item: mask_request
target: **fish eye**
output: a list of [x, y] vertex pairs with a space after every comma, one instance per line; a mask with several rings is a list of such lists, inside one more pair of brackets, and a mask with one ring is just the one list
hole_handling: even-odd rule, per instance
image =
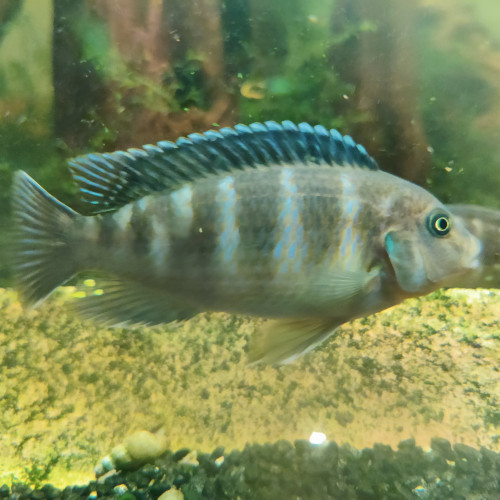
[[430, 214], [427, 219], [427, 225], [428, 229], [433, 235], [441, 237], [447, 235], [451, 228], [451, 223], [449, 215], [441, 212], [436, 212]]

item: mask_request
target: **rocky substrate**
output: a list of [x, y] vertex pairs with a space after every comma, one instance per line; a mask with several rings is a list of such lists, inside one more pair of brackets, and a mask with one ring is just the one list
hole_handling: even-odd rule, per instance
[[24, 483], [14, 483], [11, 488], [5, 485], [0, 488], [0, 498], [12, 500], [41, 500], [111, 498], [123, 500], [166, 500], [225, 499], [298, 500], [357, 499], [370, 500], [395, 499], [434, 499], [445, 500], [476, 499], [491, 500], [500, 499], [500, 454], [484, 448], [478, 449], [459, 444], [453, 446], [445, 439], [433, 438], [430, 452], [425, 451], [412, 440], [402, 441], [396, 450], [381, 444], [359, 451], [349, 446], [340, 446], [333, 442], [323, 445], [313, 445], [306, 441], [279, 441], [274, 444], [248, 445], [241, 451], [232, 451], [226, 456], [222, 447], [209, 454], [193, 453], [186, 449], [175, 452], [168, 451], [152, 463], [126, 471], [112, 470], [100, 478], [85, 485], [69, 486], [62, 490], [48, 484], [34, 490]]
[[[49, 482], [62, 489], [69, 484], [85, 484], [94, 478], [93, 466], [137, 431], [153, 431], [160, 452], [187, 448], [207, 453], [221, 445], [227, 450], [243, 449], [247, 443], [258, 444], [309, 438], [313, 432], [323, 433], [328, 441], [348, 444], [360, 450], [382, 442], [396, 450], [400, 442], [413, 437], [417, 445], [428, 451], [433, 436], [500, 453], [500, 292], [495, 290], [449, 290], [414, 299], [376, 315], [344, 325], [330, 340], [292, 365], [248, 367], [246, 344], [263, 321], [222, 314], [202, 314], [183, 324], [133, 330], [104, 328], [91, 322], [81, 321], [71, 310], [71, 287], [63, 288], [36, 310], [24, 312], [12, 290], [0, 290], [0, 484], [23, 483], [39, 485]], [[299, 498], [301, 490], [297, 484], [308, 484], [296, 460], [290, 480], [271, 469], [281, 489], [290, 486]], [[415, 472], [412, 487], [424, 486], [422, 472]], [[325, 467], [336, 477], [337, 464], [324, 458]], [[355, 474], [349, 471], [350, 487], [359, 489]], [[447, 476], [428, 466], [444, 483]], [[216, 479], [224, 475], [231, 461], [220, 469]], [[241, 454], [244, 462], [251, 453], [249, 449]], [[466, 499], [484, 500], [484, 494]], [[451, 465], [445, 470], [454, 475]]]

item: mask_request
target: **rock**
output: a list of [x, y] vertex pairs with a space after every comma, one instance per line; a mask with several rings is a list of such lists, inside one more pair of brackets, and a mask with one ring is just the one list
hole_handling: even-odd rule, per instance
[[436, 453], [438, 456], [447, 460], [454, 460], [454, 454], [452, 450], [450, 442], [447, 439], [435, 437], [431, 439], [431, 447], [432, 451]]
[[198, 460], [197, 459], [197, 451], [193, 450], [185, 456], [179, 461], [180, 464], [198, 466], [199, 464]]
[[190, 449], [186, 448], [182, 448], [174, 453], [173, 458], [175, 461], [179, 461], [184, 458], [184, 457], [190, 453]]
[[128, 490], [127, 486], [124, 484], [121, 484], [114, 486], [113, 490], [114, 492], [117, 496], [121, 496], [125, 494]]
[[456, 443], [453, 448], [457, 456], [462, 459], [465, 459], [470, 462], [478, 462], [481, 458], [481, 453], [473, 447], [460, 443]]
[[146, 431], [138, 431], [127, 438], [124, 443], [126, 450], [133, 461], [146, 462], [153, 460], [166, 451], [167, 447], [167, 437], [161, 433], [153, 433]]
[[184, 496], [182, 492], [174, 487], [168, 490], [161, 495], [158, 499], [159, 500], [184, 500]]
[[9, 497], [10, 493], [10, 489], [7, 484], [3, 484], [0, 488], [0, 498], [5, 498]]
[[125, 444], [120, 444], [112, 449], [110, 456], [112, 466], [119, 469], [123, 468], [131, 464], [133, 460], [129, 453]]
[[41, 490], [44, 494], [45, 498], [48, 500], [54, 500], [60, 496], [60, 490], [55, 487], [51, 484], [45, 484], [41, 489]]
[[[197, 453], [197, 466], [188, 465], [196, 455], [194, 451], [165, 452], [152, 464], [140, 465], [134, 470], [113, 470], [97, 481], [92, 481], [84, 486], [69, 486], [61, 492], [54, 489], [51, 500], [81, 500], [98, 498], [104, 500], [200, 500], [229, 500], [237, 498], [245, 499], [274, 500], [280, 498], [320, 498], [326, 500], [340, 498], [358, 499], [393, 498], [451, 499], [462, 500], [469, 498], [496, 498], [500, 487], [500, 454], [484, 448], [480, 450], [465, 445], [455, 444], [452, 451], [454, 460], [446, 459], [450, 452], [448, 440], [435, 438], [432, 442], [432, 451], [426, 452], [412, 440], [401, 442], [396, 451], [386, 445], [376, 444], [360, 451], [346, 444], [339, 446], [333, 442], [320, 446], [311, 445], [308, 441], [296, 441], [294, 445], [284, 440], [271, 444], [250, 444], [240, 451], [234, 450], [224, 456], [222, 448], [210, 453]], [[47, 500], [51, 490], [50, 485], [34, 491], [22, 483], [15, 483], [9, 495], [8, 487], [0, 487], [0, 500]], [[225, 458], [221, 465], [216, 465], [214, 457]]]
[[167, 438], [162, 432], [158, 433], [153, 433], [144, 430], [135, 432], [126, 438], [124, 442], [113, 448], [109, 456], [104, 457], [95, 468], [96, 477], [101, 477], [116, 469], [120, 470], [127, 469], [134, 469], [146, 463], [151, 462], [162, 455], [167, 449]]

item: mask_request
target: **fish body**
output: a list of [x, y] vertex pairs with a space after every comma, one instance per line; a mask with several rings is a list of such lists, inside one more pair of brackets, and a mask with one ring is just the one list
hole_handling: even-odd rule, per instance
[[72, 172], [86, 200], [102, 212], [92, 216], [79, 215], [50, 196], [25, 173], [16, 174], [13, 209], [20, 232], [16, 266], [21, 295], [30, 306], [41, 301], [57, 286], [82, 270], [93, 270], [107, 274], [101, 293], [81, 300], [79, 308], [85, 316], [113, 324], [153, 324], [186, 319], [202, 311], [222, 311], [277, 318], [256, 335], [252, 357], [254, 361], [287, 362], [327, 338], [340, 323], [381, 310], [407, 297], [429, 293], [477, 266], [481, 242], [432, 195], [418, 186], [380, 170], [372, 158], [349, 138], [320, 127], [269, 122], [208, 133], [126, 152], [81, 157], [71, 162]]

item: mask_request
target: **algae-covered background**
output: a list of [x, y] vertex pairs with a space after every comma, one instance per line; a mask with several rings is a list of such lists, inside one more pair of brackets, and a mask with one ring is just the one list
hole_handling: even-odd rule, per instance
[[414, 437], [418, 445], [428, 448], [432, 437], [500, 451], [500, 383], [498, 360], [500, 356], [499, 293], [491, 291], [452, 290], [417, 299], [343, 328], [330, 342], [294, 364], [281, 367], [247, 367], [245, 344], [259, 322], [222, 314], [202, 315], [182, 325], [137, 330], [103, 329], [75, 318], [64, 305], [72, 291], [66, 289], [38, 310], [24, 315], [12, 291], [0, 293], [1, 322], [0, 349], [3, 358], [0, 370], [1, 392], [0, 482], [14, 476], [34, 483], [44, 472], [56, 484], [92, 478], [95, 463], [135, 430], [164, 430], [170, 449], [188, 448], [209, 451], [223, 445], [228, 451], [252, 443], [274, 442], [279, 439], [308, 439], [312, 432], [323, 432], [328, 439], [362, 448], [381, 442], [395, 447], [400, 441]]
[[394, 445], [412, 435], [425, 447], [433, 435], [499, 451], [500, 419], [499, 340], [499, 294], [494, 291], [448, 291], [413, 300], [380, 314], [346, 326], [332, 341], [296, 364], [280, 368], [248, 368], [245, 356], [246, 341], [258, 323], [245, 318], [204, 314], [185, 324], [136, 331], [108, 330], [77, 320], [68, 306], [71, 290], [64, 290], [36, 311], [24, 313], [16, 299], [7, 251], [11, 232], [9, 194], [12, 173], [20, 167], [73, 208], [85, 210], [67, 172], [66, 159], [80, 153], [127, 148], [241, 122], [288, 119], [335, 127], [364, 145], [384, 169], [425, 186], [446, 203], [474, 203], [498, 209], [500, 184], [500, 4], [495, 0], [5, 0], [0, 3], [0, 285], [4, 288], [0, 296], [0, 482], [16, 478], [37, 482], [47, 478], [62, 484], [91, 476], [93, 463], [133, 430], [163, 428], [173, 449], [183, 446], [208, 450], [220, 445], [235, 449], [249, 443], [308, 437], [312, 431], [323, 431], [329, 439], [362, 447], [378, 442]]

